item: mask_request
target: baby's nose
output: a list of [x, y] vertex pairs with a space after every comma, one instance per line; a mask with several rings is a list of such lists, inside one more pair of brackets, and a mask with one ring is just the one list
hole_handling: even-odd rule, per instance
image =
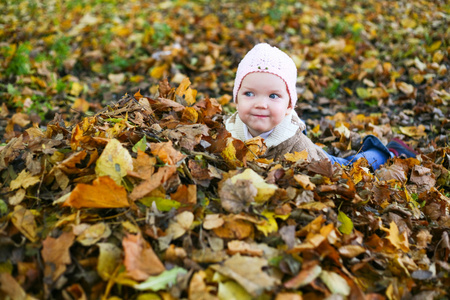
[[261, 108], [267, 108], [268, 106], [268, 101], [265, 99], [260, 99], [260, 100], [256, 102], [256, 107]]

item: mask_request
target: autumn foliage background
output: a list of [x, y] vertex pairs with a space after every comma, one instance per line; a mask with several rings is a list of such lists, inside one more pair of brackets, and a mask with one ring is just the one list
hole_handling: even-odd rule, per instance
[[[39, 3], [40, 1], [1, 1], [0, 38], [0, 299], [318, 299], [329, 297], [353, 299], [446, 299], [450, 290], [450, 188], [449, 110], [450, 92], [450, 5], [445, 1], [252, 1], [244, 4], [233, 1], [118, 1], [71, 0]], [[305, 153], [288, 154], [280, 161], [259, 158], [266, 148], [260, 138], [245, 143], [232, 139], [223, 126], [223, 119], [235, 110], [231, 97], [236, 67], [242, 56], [258, 42], [267, 42], [288, 52], [298, 67], [299, 100], [296, 110], [307, 124], [309, 138], [335, 156], [355, 155], [364, 136], [374, 134], [385, 143], [395, 137], [401, 138], [419, 153], [416, 158], [390, 160], [375, 173], [363, 158], [349, 167], [305, 161]]]

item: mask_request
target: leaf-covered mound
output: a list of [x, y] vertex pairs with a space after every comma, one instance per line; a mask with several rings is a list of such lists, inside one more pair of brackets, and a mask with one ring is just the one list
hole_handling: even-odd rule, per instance
[[[125, 299], [273, 299], [300, 299], [323, 298], [333, 294], [353, 299], [448, 298], [450, 282], [449, 147], [441, 147], [408, 159], [391, 159], [375, 173], [363, 158], [350, 168], [324, 161], [307, 162], [304, 153], [288, 154], [280, 162], [258, 158], [266, 149], [261, 139], [252, 139], [246, 144], [232, 138], [224, 128], [220, 104], [213, 97], [195, 101], [195, 92], [185, 79], [175, 90], [165, 81], [160, 83], [156, 96], [126, 95], [116, 104], [76, 124], [69, 124], [56, 117], [44, 131], [32, 126], [0, 148], [1, 201], [0, 293], [14, 299], [36, 298], [59, 299], [107, 299], [115, 296]], [[311, 137], [331, 149], [333, 144], [350, 150], [366, 131], [348, 130], [354, 126], [370, 126], [376, 117], [341, 114], [328, 119], [328, 135], [312, 130]], [[392, 129], [373, 125], [374, 131], [382, 138], [393, 134]]]

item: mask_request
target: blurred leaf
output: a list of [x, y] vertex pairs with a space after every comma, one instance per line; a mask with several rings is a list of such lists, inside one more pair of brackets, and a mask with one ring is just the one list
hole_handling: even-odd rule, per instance
[[176, 284], [178, 275], [182, 275], [187, 274], [187, 271], [184, 269], [176, 266], [170, 270], [166, 270], [157, 276], [151, 276], [143, 282], [139, 284], [134, 286], [135, 289], [142, 290], [148, 290], [157, 291], [165, 289], [172, 286]]

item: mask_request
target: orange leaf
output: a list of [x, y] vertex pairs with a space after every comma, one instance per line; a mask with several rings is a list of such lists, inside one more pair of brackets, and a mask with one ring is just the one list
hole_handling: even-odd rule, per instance
[[158, 187], [163, 183], [169, 179], [176, 171], [176, 166], [167, 166], [159, 168], [157, 173], [153, 174], [151, 178], [143, 182], [136, 187], [134, 189], [130, 195], [130, 198], [134, 201], [139, 199], [143, 197], [151, 192]]
[[78, 124], [77, 125], [77, 126], [73, 129], [71, 137], [71, 146], [72, 150], [76, 150], [80, 145], [80, 141], [83, 136], [83, 132], [80, 128]]
[[111, 208], [128, 207], [129, 205], [125, 188], [116, 184], [109, 176], [103, 176], [94, 180], [92, 185], [79, 183], [71, 193], [68, 199], [63, 204], [63, 206], [69, 206], [77, 208], [85, 207], [88, 208]]
[[224, 219], [224, 223], [221, 227], [213, 228], [214, 233], [219, 237], [222, 238], [234, 239], [238, 239], [242, 240], [247, 238], [253, 234], [253, 225], [248, 222], [243, 220], [235, 219], [234, 220], [232, 216]]
[[156, 164], [156, 159], [155, 157], [151, 157], [144, 152], [138, 149], [138, 153], [136, 159], [133, 158], [133, 170], [128, 170], [127, 175], [139, 178], [146, 180], [150, 178], [154, 172], [154, 167]]
[[195, 185], [180, 185], [175, 193], [170, 194], [171, 198], [181, 203], [188, 204], [196, 204], [197, 202], [197, 186]]
[[172, 141], [168, 141], [170, 142], [160, 143], [150, 143], [151, 153], [156, 156], [157, 156], [164, 162], [170, 165], [174, 165], [186, 156], [184, 155], [175, 149], [174, 149], [172, 145]]
[[143, 97], [140, 92], [140, 90], [134, 94], [135, 99], [138, 100], [142, 98]]
[[150, 276], [159, 274], [165, 270], [164, 266], [153, 250], [150, 244], [139, 234], [137, 235], [128, 235], [123, 239], [122, 243], [124, 251], [124, 264], [129, 276], [135, 280], [146, 280]]

